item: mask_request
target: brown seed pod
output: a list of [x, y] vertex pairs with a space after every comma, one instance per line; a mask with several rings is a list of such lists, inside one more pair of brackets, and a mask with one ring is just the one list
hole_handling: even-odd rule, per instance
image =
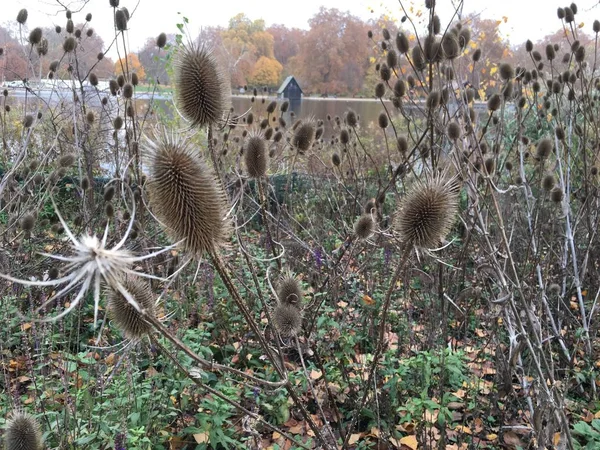
[[[112, 289], [108, 293], [107, 311], [112, 321], [119, 330], [129, 339], [138, 340], [151, 332], [152, 328], [144, 319], [144, 314], [154, 317], [155, 311], [155, 300], [150, 286], [148, 282], [141, 278], [128, 275], [122, 280], [120, 280], [123, 287], [130, 297], [129, 300], [122, 292]], [[131, 299], [137, 304], [143, 313], [139, 311], [130, 303]]]
[[449, 231], [454, 221], [458, 207], [458, 195], [460, 191], [457, 178], [445, 179], [442, 175], [424, 182], [416, 182], [406, 196], [401, 201], [394, 220], [394, 227], [398, 234], [401, 241], [414, 246], [424, 248], [431, 248], [436, 247]]
[[256, 134], [249, 137], [246, 146], [244, 154], [244, 159], [248, 174], [252, 178], [260, 178], [266, 175], [267, 167], [268, 163], [266, 147], [264, 138], [260, 135]]
[[303, 290], [300, 281], [289, 271], [283, 274], [277, 286], [277, 295], [279, 303], [288, 305], [300, 308], [302, 304], [304, 296]]
[[230, 89], [228, 81], [223, 70], [217, 61], [213, 53], [206, 47], [202, 45], [191, 44], [182, 48], [176, 55], [174, 84], [176, 88], [176, 98], [179, 109], [185, 118], [191, 122], [191, 126], [204, 126], [221, 122], [224, 114], [229, 108]]
[[133, 85], [129, 83], [127, 83], [123, 86], [122, 91], [122, 96], [126, 99], [131, 99], [133, 96]]
[[441, 46], [443, 53], [446, 58], [450, 60], [454, 59], [460, 55], [460, 47], [459, 42], [457, 36], [452, 33], [446, 33], [441, 42]]
[[385, 87], [384, 83], [380, 83], [382, 82], [378, 83], [377, 84], [375, 88], [375, 95], [377, 98], [381, 98], [384, 97], [385, 93]]
[[4, 438], [6, 450], [41, 450], [43, 445], [42, 438], [41, 427], [37, 420], [27, 413], [19, 411], [15, 411], [7, 421]]
[[28, 16], [28, 12], [26, 9], [22, 9], [18, 12], [16, 20], [19, 24], [24, 25], [27, 20]]
[[461, 130], [459, 125], [456, 121], [451, 121], [450, 123], [449, 121], [447, 128], [447, 132], [449, 139], [455, 141], [459, 139], [461, 134]]
[[359, 125], [358, 124], [358, 120], [356, 112], [352, 110], [348, 110], [346, 114], [346, 122], [350, 127], [354, 128]]
[[491, 157], [489, 157], [485, 159], [484, 164], [485, 172], [488, 176], [492, 176], [495, 172], [495, 167], [496, 163], [495, 162], [495, 158]]
[[408, 52], [410, 48], [409, 41], [407, 37], [404, 33], [400, 32], [399, 31], [396, 37], [396, 48], [398, 49], [399, 53], [404, 54], [408, 53]]
[[27, 114], [23, 120], [23, 127], [25, 128], [29, 128], [33, 125], [34, 121], [34, 116]]
[[163, 32], [161, 33], [160, 33], [156, 39], [156, 46], [160, 49], [164, 48], [167, 42], [167, 35]]
[[36, 219], [34, 214], [30, 213], [26, 213], [21, 219], [21, 228], [25, 231], [30, 231], [34, 228]]
[[163, 133], [154, 141], [148, 140], [145, 146], [149, 161], [150, 175], [147, 184], [150, 204], [158, 218], [167, 228], [167, 232], [174, 241], [178, 242], [183, 240], [182, 247], [194, 256], [198, 257], [205, 253], [227, 245], [230, 237], [230, 225], [226, 217], [229, 208], [227, 198], [212, 169], [203, 162], [189, 138]]
[[114, 120], [113, 122], [113, 126], [115, 130], [120, 130], [123, 126], [124, 122], [122, 117], [121, 116], [117, 116]]
[[558, 203], [562, 202], [564, 198], [564, 194], [563, 190], [559, 187], [554, 187], [550, 193], [551, 200], [556, 203]]
[[403, 154], [408, 150], [408, 141], [406, 137], [402, 135], [398, 137], [397, 142], [397, 147], [399, 152]]
[[128, 18], [126, 12], [122, 9], [120, 9], [115, 12], [115, 16], [114, 23], [115, 21], [115, 26], [119, 31], [123, 31], [127, 30], [127, 26]]
[[375, 223], [370, 213], [368, 213], [360, 216], [357, 220], [354, 225], [354, 233], [357, 238], [361, 240], [368, 239], [373, 233], [375, 229]]
[[104, 207], [105, 215], [109, 218], [115, 217], [114, 216], [114, 207], [112, 203], [111, 202], [107, 202]]
[[287, 338], [296, 336], [300, 333], [302, 324], [302, 316], [300, 310], [297, 308], [288, 304], [281, 303], [277, 305], [273, 313], [273, 319], [275, 328], [277, 329], [282, 337]]
[[499, 70], [500, 77], [504, 80], [509, 80], [515, 77], [515, 72], [511, 64], [507, 63], [503, 63], [499, 66]]
[[315, 129], [314, 124], [312, 120], [308, 120], [306, 121], [302, 121], [296, 128], [293, 135], [292, 140], [292, 145], [296, 148], [299, 153], [303, 153], [310, 149], [313, 143], [315, 135]]
[[546, 159], [551, 153], [553, 148], [553, 144], [551, 139], [547, 138], [542, 138], [538, 143], [536, 149], [536, 156], [540, 159]]
[[480, 59], [482, 54], [481, 49], [476, 49], [473, 53], [472, 58], [473, 62], [478, 62]]
[[542, 186], [544, 190], [548, 192], [552, 190], [555, 186], [555, 179], [553, 174], [547, 174], [543, 177], [542, 182]]
[[70, 167], [75, 163], [76, 159], [75, 155], [70, 153], [64, 155], [59, 158], [58, 162], [58, 166], [62, 168], [66, 168]]
[[75, 38], [71, 36], [66, 39], [65, 40], [63, 44], [63, 49], [65, 53], [69, 53], [73, 51], [77, 46], [77, 42]]
[[378, 123], [379, 127], [383, 129], [387, 128], [389, 124], [389, 120], [388, 116], [385, 112], [381, 112], [378, 117]]
[[498, 94], [494, 94], [488, 99], [487, 106], [488, 110], [492, 112], [497, 111], [500, 107], [502, 103], [502, 99]]
[[41, 28], [37, 27], [30, 31], [29, 38], [28, 37], [29, 43], [33, 46], [41, 43], [43, 33]]
[[333, 153], [332, 156], [332, 164], [337, 167], [339, 167], [341, 164], [341, 159], [338, 153]]

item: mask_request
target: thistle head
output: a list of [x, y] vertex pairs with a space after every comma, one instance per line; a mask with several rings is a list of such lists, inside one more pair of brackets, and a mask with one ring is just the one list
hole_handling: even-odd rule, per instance
[[[127, 338], [137, 340], [148, 334], [151, 330], [151, 325], [144, 320], [144, 313], [151, 316], [155, 313], [154, 309], [155, 303], [154, 297], [149, 283], [140, 277], [130, 276], [125, 276], [120, 282], [122, 288], [130, 297], [128, 300], [122, 291], [113, 288], [109, 291], [108, 298], [108, 314], [117, 327]], [[140, 312], [133, 305], [131, 299], [139, 306]]]
[[230, 90], [228, 81], [224, 71], [220, 66], [211, 50], [203, 45], [190, 44], [181, 48], [177, 55], [175, 65], [175, 81], [177, 105], [182, 114], [193, 126], [203, 126], [211, 124], [216, 124], [222, 121], [225, 113], [229, 107]]
[[14, 412], [7, 422], [4, 440], [6, 450], [42, 450], [42, 437], [41, 428], [37, 420], [27, 413], [23, 412]]
[[394, 220], [394, 227], [402, 242], [422, 248], [435, 248], [448, 233], [455, 219], [458, 207], [459, 186], [456, 177], [447, 179], [441, 175], [430, 180], [417, 182], [402, 200], [400, 204]]
[[226, 245], [230, 235], [230, 227], [226, 219], [228, 208], [228, 201], [221, 184], [210, 167], [200, 158], [199, 151], [188, 138], [164, 132], [155, 140], [147, 140], [145, 149], [149, 162], [150, 175], [147, 184], [150, 204], [158, 218], [164, 225], [172, 239], [177, 242], [184, 240], [182, 245], [185, 250], [196, 256]]

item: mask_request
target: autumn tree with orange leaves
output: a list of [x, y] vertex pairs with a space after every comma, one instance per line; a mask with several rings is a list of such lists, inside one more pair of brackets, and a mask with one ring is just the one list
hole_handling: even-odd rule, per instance
[[127, 56], [127, 59], [123, 58], [119, 59], [115, 64], [115, 75], [117, 76], [127, 72], [132, 73], [136, 73], [140, 81], [144, 81], [146, 76], [144, 67], [142, 65], [137, 55], [133, 53], [129, 53]]

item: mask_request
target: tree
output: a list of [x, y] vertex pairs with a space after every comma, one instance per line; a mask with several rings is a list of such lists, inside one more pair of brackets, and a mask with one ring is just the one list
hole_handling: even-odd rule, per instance
[[119, 59], [115, 64], [114, 69], [115, 75], [119, 75], [124, 73], [128, 67], [129, 73], [136, 73], [140, 81], [144, 81], [146, 76], [144, 67], [142, 65], [137, 55], [133, 53], [127, 54], [127, 60], [124, 58]]
[[[150, 36], [146, 41], [143, 47], [138, 53], [139, 60], [145, 71], [146, 76], [148, 80], [156, 81], [160, 84], [169, 84], [169, 76], [167, 71], [165, 68], [165, 63], [164, 59], [166, 55], [166, 51], [159, 49], [156, 45], [156, 38]], [[168, 35], [167, 42], [171, 43], [175, 42], [175, 35]]]
[[325, 94], [330, 93], [355, 94], [361, 89], [371, 52], [367, 34], [368, 28], [366, 24], [356, 17], [336, 9], [328, 9], [321, 7], [318, 13], [309, 20], [310, 29], [300, 44], [299, 53], [290, 60], [290, 67], [308, 90]]
[[257, 86], [267, 86], [272, 87], [278, 85], [283, 67], [277, 60], [265, 56], [261, 56], [254, 66], [250, 80], [250, 84]]
[[273, 38], [273, 44], [274, 58], [278, 60], [285, 68], [290, 58], [299, 53], [299, 44], [307, 32], [297, 28], [288, 29], [283, 25], [273, 25], [266, 30]]

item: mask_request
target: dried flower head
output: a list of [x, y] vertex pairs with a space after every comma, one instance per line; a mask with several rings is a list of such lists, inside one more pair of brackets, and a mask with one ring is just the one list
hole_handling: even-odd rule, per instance
[[536, 156], [541, 159], [544, 159], [548, 157], [552, 151], [553, 147], [553, 143], [551, 139], [547, 138], [542, 138], [538, 143], [536, 149]]
[[139, 277], [127, 276], [121, 281], [122, 287], [126, 290], [139, 306], [140, 310], [135, 309], [132, 305], [121, 292], [113, 290], [109, 290], [107, 308], [109, 316], [115, 324], [118, 329], [129, 339], [137, 340], [148, 334], [151, 330], [151, 325], [144, 320], [144, 314], [154, 315], [155, 300], [149, 283], [145, 280]]
[[26, 22], [28, 17], [28, 13], [27, 9], [21, 9], [18, 13], [16, 19], [18, 23], [22, 25]]
[[198, 151], [189, 138], [163, 131], [156, 140], [146, 140], [145, 151], [149, 159], [150, 177], [147, 183], [150, 203], [159, 219], [164, 225], [173, 240], [182, 242], [182, 247], [196, 257], [208, 251], [212, 251], [227, 244], [230, 236], [230, 227], [226, 218], [228, 207], [228, 201], [220, 183], [211, 168], [202, 161]]
[[304, 295], [300, 281], [295, 277], [291, 271], [287, 271], [282, 276], [277, 287], [277, 295], [279, 303], [293, 306], [297, 308], [301, 306], [304, 296]]
[[28, 413], [22, 412], [13, 412], [12, 416], [8, 420], [6, 424], [5, 438], [4, 436], [6, 450], [42, 450], [42, 435], [40, 425], [36, 419]]
[[298, 335], [301, 329], [302, 323], [302, 316], [301, 311], [297, 308], [288, 304], [281, 303], [278, 304], [273, 312], [273, 320], [276, 328], [282, 337], [287, 338]]
[[229, 83], [222, 68], [221, 68], [211, 50], [203, 45], [190, 44], [180, 49], [177, 55], [175, 66], [175, 80], [177, 105], [183, 116], [194, 126], [202, 126], [219, 123], [223, 119], [224, 113], [228, 110], [230, 93]]
[[315, 136], [315, 128], [313, 120], [305, 120], [300, 122], [294, 131], [294, 134], [292, 139], [292, 143], [299, 153], [303, 153], [310, 149], [313, 143]]
[[37, 27], [30, 31], [29, 38], [28, 37], [29, 42], [32, 46], [40, 43], [42, 39], [42, 35], [43, 33], [41, 28]]
[[456, 177], [448, 179], [439, 176], [433, 179], [423, 182], [417, 182], [403, 199], [400, 204], [394, 220], [394, 226], [399, 235], [401, 241], [422, 248], [435, 248], [447, 234], [454, 221], [458, 206], [459, 185]]
[[253, 134], [248, 138], [244, 154], [244, 159], [248, 174], [252, 178], [260, 178], [266, 175], [267, 167], [267, 154], [265, 141], [262, 135], [258, 134]]
[[375, 229], [375, 221], [370, 213], [367, 213], [360, 216], [357, 220], [354, 225], [354, 233], [357, 238], [362, 240], [367, 239], [372, 235]]

